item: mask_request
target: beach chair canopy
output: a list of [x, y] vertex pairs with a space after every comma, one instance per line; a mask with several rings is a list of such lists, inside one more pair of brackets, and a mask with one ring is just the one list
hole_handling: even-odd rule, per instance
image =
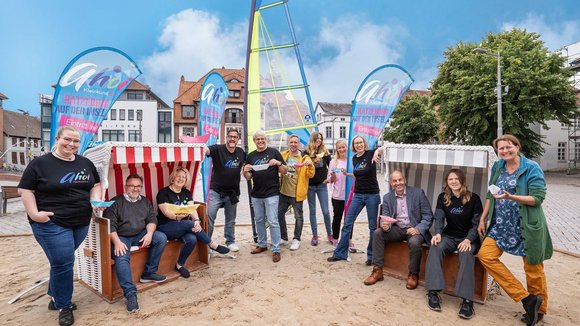
[[408, 185], [423, 189], [433, 208], [435, 210], [437, 198], [442, 190], [445, 172], [452, 168], [459, 168], [465, 173], [469, 189], [480, 196], [483, 202], [485, 197], [491, 167], [498, 158], [491, 146], [434, 145], [402, 144], [387, 144], [383, 145], [383, 159], [386, 164], [385, 180], [389, 183], [389, 173], [395, 169], [401, 170], [406, 177]]

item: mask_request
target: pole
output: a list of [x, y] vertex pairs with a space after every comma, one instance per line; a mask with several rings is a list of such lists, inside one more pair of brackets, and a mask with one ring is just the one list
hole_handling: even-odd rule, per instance
[[499, 137], [503, 135], [502, 109], [502, 93], [501, 74], [500, 53], [498, 49], [497, 58], [497, 94], [497, 115], [498, 113], [497, 120], [498, 125], [497, 128], [497, 137]]

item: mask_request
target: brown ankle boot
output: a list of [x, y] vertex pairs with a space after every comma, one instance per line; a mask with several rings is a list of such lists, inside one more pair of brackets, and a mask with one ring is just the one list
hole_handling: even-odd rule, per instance
[[384, 280], [383, 271], [382, 267], [376, 266], [374, 266], [371, 274], [368, 278], [364, 280], [364, 284], [367, 285], [372, 285], [379, 281], [380, 281]]

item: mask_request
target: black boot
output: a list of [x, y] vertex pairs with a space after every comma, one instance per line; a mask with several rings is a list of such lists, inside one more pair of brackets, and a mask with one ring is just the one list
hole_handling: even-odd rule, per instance
[[542, 303], [542, 298], [532, 294], [527, 295], [529, 296], [522, 300], [522, 304], [526, 313], [526, 326], [532, 326], [536, 324], [538, 320], [538, 310]]

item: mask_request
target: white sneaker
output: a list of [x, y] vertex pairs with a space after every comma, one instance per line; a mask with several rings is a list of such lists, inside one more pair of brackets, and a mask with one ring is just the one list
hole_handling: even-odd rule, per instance
[[300, 240], [294, 239], [293, 238], [292, 243], [290, 247], [290, 250], [298, 250], [300, 246]]
[[238, 252], [239, 250], [239, 248], [237, 244], [236, 243], [232, 243], [227, 246], [230, 250], [232, 252]]

